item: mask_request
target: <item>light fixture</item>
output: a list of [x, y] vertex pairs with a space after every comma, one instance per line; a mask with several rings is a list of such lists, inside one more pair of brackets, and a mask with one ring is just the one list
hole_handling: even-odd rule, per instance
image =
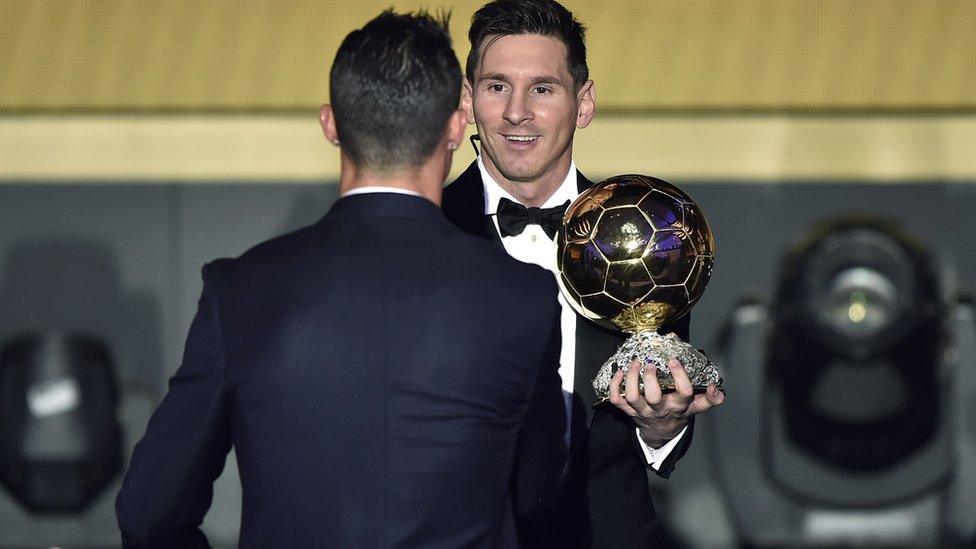
[[56, 332], [23, 335], [9, 339], [0, 348], [0, 481], [25, 508], [34, 513], [59, 513], [83, 511], [119, 471], [121, 464], [121, 443], [120, 426], [116, 416], [118, 397], [113, 364], [107, 346], [98, 338], [86, 335]]

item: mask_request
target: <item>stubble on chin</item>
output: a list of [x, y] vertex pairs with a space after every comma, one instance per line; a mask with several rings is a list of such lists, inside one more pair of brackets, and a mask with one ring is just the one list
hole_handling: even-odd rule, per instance
[[537, 181], [541, 175], [535, 170], [528, 166], [521, 168], [513, 166], [511, 170], [504, 170], [499, 168], [499, 172], [510, 182], [521, 185], [530, 184]]
[[501, 158], [488, 154], [487, 157], [499, 174], [508, 181], [515, 183], [530, 183], [537, 178], [539, 174], [533, 165], [527, 159], [513, 158]]

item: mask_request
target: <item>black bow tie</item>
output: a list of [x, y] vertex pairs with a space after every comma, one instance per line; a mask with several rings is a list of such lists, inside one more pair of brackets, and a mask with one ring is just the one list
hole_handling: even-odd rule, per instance
[[562, 205], [550, 208], [527, 207], [502, 197], [499, 202], [497, 210], [498, 224], [502, 237], [520, 235], [528, 224], [538, 224], [550, 238], [554, 239], [562, 221], [563, 216], [570, 203], [568, 200]]

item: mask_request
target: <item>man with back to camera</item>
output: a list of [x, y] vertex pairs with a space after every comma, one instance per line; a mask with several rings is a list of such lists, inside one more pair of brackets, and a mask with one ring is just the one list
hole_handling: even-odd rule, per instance
[[[443, 183], [467, 121], [458, 106], [462, 76], [445, 25], [426, 14], [400, 15], [387, 11], [344, 39], [331, 70], [330, 101], [319, 113], [324, 133], [341, 151], [340, 198], [319, 223], [256, 246], [237, 259], [214, 261], [203, 268], [204, 290], [187, 340], [184, 361], [134, 453], [116, 504], [125, 547], [209, 547], [199, 526], [211, 502], [213, 480], [219, 475], [231, 445], [235, 448], [244, 491], [240, 547], [325, 548], [421, 547], [516, 547], [515, 516], [546, 505], [565, 463], [565, 415], [558, 374], [559, 325], [554, 282], [546, 271], [514, 261], [495, 247], [459, 231], [438, 210]], [[520, 305], [530, 309], [515, 319], [507, 313]]]
[[[445, 190], [443, 208], [448, 218], [464, 230], [500, 245], [514, 258], [556, 271], [555, 232], [567, 204], [592, 183], [577, 172], [571, 153], [575, 128], [585, 128], [594, 117], [596, 92], [588, 74], [583, 27], [564, 6], [550, 0], [498, 0], [485, 5], [473, 15], [462, 103], [477, 128], [482, 148], [477, 160]], [[678, 390], [664, 396], [656, 383], [647, 383], [644, 394], [638, 393], [639, 364], [617, 374], [610, 387], [611, 404], [594, 408], [595, 396], [590, 382], [602, 364], [624, 339], [576, 316], [560, 295], [562, 340], [560, 374], [570, 416], [570, 466], [567, 482], [553, 510], [519, 521], [519, 536], [525, 548], [574, 547], [617, 549], [645, 547], [653, 543], [654, 512], [647, 485], [646, 467], [667, 478], [691, 442], [693, 416], [721, 403], [725, 396], [712, 384], [703, 395], [694, 396], [687, 374], [676, 360], [668, 365]], [[689, 316], [661, 328], [688, 340]], [[618, 391], [625, 374], [627, 378], [625, 397]], [[513, 317], [529, 311], [523, 306]]]

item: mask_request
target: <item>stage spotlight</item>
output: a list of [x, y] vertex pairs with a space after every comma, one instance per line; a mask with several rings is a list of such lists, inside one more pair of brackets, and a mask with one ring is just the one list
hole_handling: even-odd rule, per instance
[[[781, 388], [784, 408], [776, 415], [783, 418], [789, 440], [819, 461], [850, 471], [877, 471], [896, 464], [934, 437], [940, 421], [941, 394], [936, 381], [942, 314], [937, 285], [927, 254], [898, 230], [875, 220], [842, 220], [821, 227], [784, 259], [776, 306], [768, 370], [772, 382]], [[774, 478], [814, 499], [836, 498], [836, 494], [820, 494], [820, 487], [784, 473], [774, 466]]]
[[78, 334], [47, 333], [21, 336], [8, 340], [0, 349], [0, 481], [20, 503], [34, 513], [82, 512], [121, 468], [120, 426], [116, 417], [118, 398], [114, 369], [107, 346], [97, 338]]
[[845, 220], [831, 223], [820, 228], [785, 259], [777, 302], [781, 305], [780, 321], [796, 324], [835, 353], [857, 361], [879, 353], [901, 340], [920, 324], [931, 322], [938, 314], [937, 284], [924, 250], [892, 226], [879, 221]]
[[975, 475], [957, 473], [959, 467], [976, 467], [976, 457], [966, 457], [976, 441], [971, 422], [957, 416], [976, 412], [969, 396], [976, 390], [976, 332], [969, 303], [944, 304], [931, 258], [922, 247], [892, 224], [877, 220], [845, 219], [830, 221], [817, 228], [784, 258], [772, 305], [746, 301], [736, 308], [724, 334], [722, 349], [730, 399], [715, 417], [716, 464], [740, 537], [748, 545], [832, 545], [865, 544], [924, 546], [971, 541], [976, 533], [976, 521], [959, 506], [971, 505], [976, 489]]

